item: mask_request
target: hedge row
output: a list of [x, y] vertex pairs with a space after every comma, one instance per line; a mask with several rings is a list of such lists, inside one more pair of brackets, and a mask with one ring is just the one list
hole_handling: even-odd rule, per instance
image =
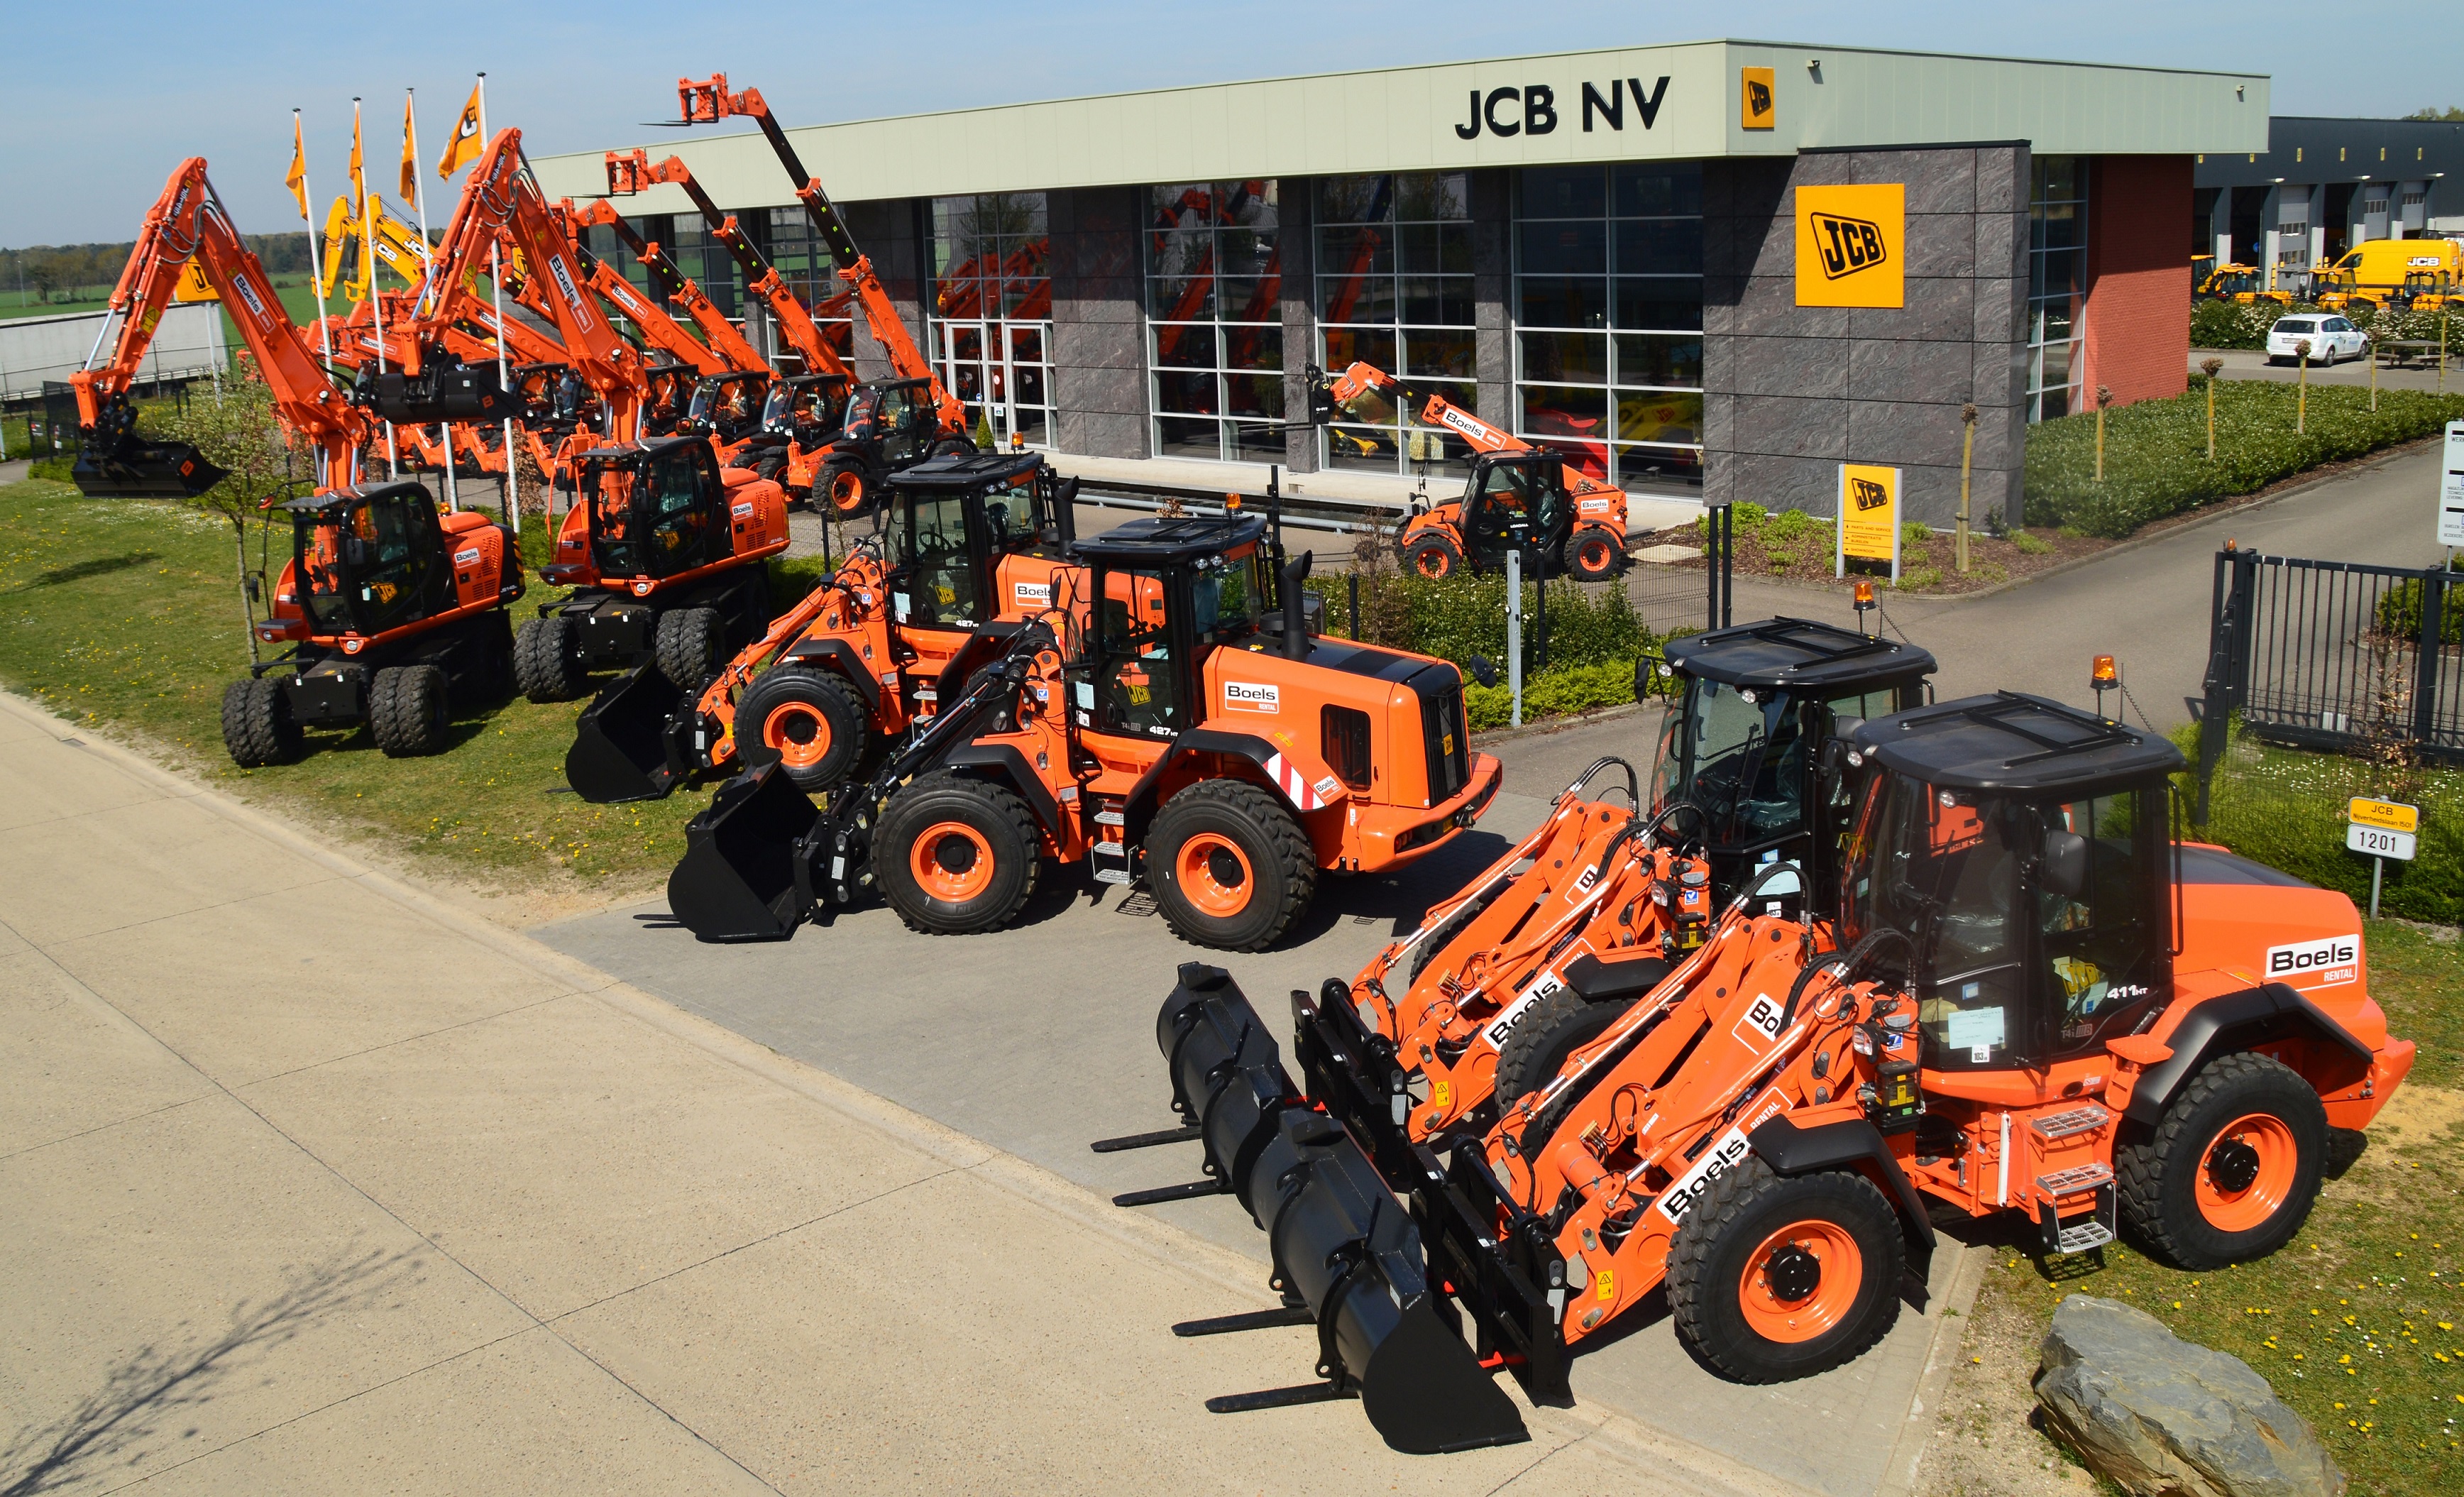
[[[2302, 303], [2287, 308], [2272, 301], [2243, 303], [2220, 300], [2195, 301], [2190, 312], [2190, 341], [2195, 349], [2263, 350], [2267, 334], [2278, 317], [2301, 315], [2320, 316], [2343, 315], [2380, 341], [2440, 338], [2441, 312], [2427, 310], [2328, 310]], [[2464, 336], [2464, 325], [2451, 324], [2446, 335], [2452, 339]]]

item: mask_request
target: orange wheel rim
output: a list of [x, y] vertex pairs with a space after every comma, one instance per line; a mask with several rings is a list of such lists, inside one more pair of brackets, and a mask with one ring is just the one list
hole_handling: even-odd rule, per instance
[[803, 769], [818, 764], [828, 755], [833, 737], [827, 719], [807, 703], [781, 703], [768, 714], [761, 724], [761, 739], [765, 746], [777, 752], [782, 762], [790, 768]]
[[842, 511], [851, 511], [861, 506], [865, 496], [865, 485], [861, 474], [843, 471], [832, 479], [829, 492], [833, 504]]
[[2253, 1113], [2238, 1117], [2222, 1128], [2202, 1154], [2195, 1180], [2195, 1200], [2204, 1219], [2215, 1229], [2232, 1234], [2252, 1231], [2270, 1221], [2289, 1200], [2299, 1173], [2299, 1147], [2286, 1122], [2271, 1113]]
[[910, 868], [919, 887], [931, 897], [954, 903], [966, 901], [982, 893], [992, 883], [995, 864], [994, 852], [987, 839], [972, 826], [953, 821], [931, 825], [918, 836], [910, 850]]
[[1595, 539], [1585, 543], [1579, 550], [1579, 561], [1585, 569], [1593, 571], [1606, 570], [1610, 560], [1609, 547], [1605, 541]]
[[1447, 561], [1443, 553], [1434, 548], [1427, 548], [1418, 553], [1417, 560], [1419, 573], [1429, 578], [1441, 578], [1448, 569]]
[[1859, 1296], [1864, 1279], [1861, 1254], [1852, 1235], [1838, 1223], [1820, 1219], [1794, 1222], [1768, 1235], [1749, 1254], [1739, 1284], [1739, 1298], [1748, 1328], [1769, 1341], [1797, 1344], [1815, 1339], [1844, 1324]]
[[1176, 860], [1177, 882], [1182, 892], [1202, 914], [1219, 918], [1236, 915], [1249, 905], [1254, 890], [1254, 874], [1246, 856], [1232, 840], [1215, 832], [1201, 832], [1183, 842]]

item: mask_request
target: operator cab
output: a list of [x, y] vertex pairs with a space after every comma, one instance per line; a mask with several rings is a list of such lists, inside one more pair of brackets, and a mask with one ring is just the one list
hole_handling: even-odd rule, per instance
[[1562, 458], [1545, 451], [1477, 454], [1462, 503], [1460, 526], [1466, 547], [1465, 561], [1480, 571], [1502, 566], [1508, 551], [1555, 555], [1571, 527], [1574, 505], [1564, 486]]
[[1037, 453], [977, 453], [943, 456], [907, 469], [892, 478], [892, 500], [885, 524], [889, 539], [887, 584], [895, 621], [903, 627], [973, 631], [1006, 610], [997, 589], [999, 559], [1029, 551], [1058, 558], [1068, 540], [1077, 480], [1061, 478]]
[[1214, 646], [1247, 642], [1259, 633], [1277, 594], [1265, 517], [1236, 515], [1201, 517], [1143, 517], [1073, 547], [1073, 556], [1089, 568], [1089, 597], [1096, 601], [1092, 627], [1087, 630], [1083, 673], [1074, 684], [1073, 720], [1082, 729], [1146, 738], [1174, 738], [1206, 716], [1200, 664]]
[[938, 409], [931, 394], [932, 380], [916, 379], [868, 382], [854, 387], [847, 401], [841, 439], [850, 444], [878, 439], [883, 466], [895, 469], [926, 457], [940, 435]]
[[834, 440], [845, 424], [849, 387], [847, 380], [836, 374], [792, 376], [773, 382], [763, 402], [759, 430], [768, 435], [786, 438], [809, 450]]
[[579, 461], [579, 501], [586, 508], [589, 552], [593, 569], [602, 580], [668, 578], [727, 560], [734, 552], [729, 501], [711, 442], [700, 436], [675, 436], [589, 451]]
[[[1814, 888], [1822, 888], [1845, 825], [1847, 787], [1820, 774], [1823, 746], [1855, 721], [1920, 706], [1936, 662], [1925, 649], [1800, 619], [1777, 618], [1668, 641], [1663, 654], [1683, 691], [1663, 725], [1653, 773], [1652, 798], [1655, 813], [1681, 800], [1701, 808], [1715, 889], [1739, 889], [1761, 864], [1788, 860], [1806, 870]], [[1637, 700], [1650, 695], [1651, 662], [1638, 666]]]
[[2169, 995], [2176, 937], [2174, 846], [2168, 828], [2169, 779], [2186, 761], [2169, 743], [2050, 700], [2006, 691], [1866, 721], [1853, 733], [1854, 756], [1868, 771], [1838, 880], [1842, 943], [1850, 945], [1884, 929], [1907, 937], [1925, 1068], [1947, 1072], [2035, 1068], [2100, 1049], [2110, 1039], [2128, 1034]]
[[335, 490], [288, 501], [276, 507], [291, 517], [294, 529], [294, 566], [301, 605], [313, 635], [372, 637], [441, 612], [452, 605], [453, 583], [434, 497], [418, 482], [403, 481]]
[[762, 371], [743, 371], [702, 377], [694, 386], [687, 411], [677, 429], [680, 433], [710, 436], [731, 444], [761, 430], [770, 375]]

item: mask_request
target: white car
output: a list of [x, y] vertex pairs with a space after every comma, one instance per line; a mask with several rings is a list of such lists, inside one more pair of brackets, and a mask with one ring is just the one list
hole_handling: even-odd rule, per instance
[[2280, 317], [2270, 329], [2265, 349], [2269, 363], [2295, 363], [2299, 357], [2299, 343], [2306, 340], [2309, 343], [2309, 357], [2312, 363], [2331, 365], [2345, 359], [2362, 357], [2370, 347], [2369, 337], [2342, 316], [2315, 316]]

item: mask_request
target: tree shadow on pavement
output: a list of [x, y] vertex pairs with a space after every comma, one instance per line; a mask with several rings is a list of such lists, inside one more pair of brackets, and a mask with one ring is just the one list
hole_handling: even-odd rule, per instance
[[[407, 1251], [385, 1252], [341, 1253], [322, 1264], [297, 1268], [282, 1291], [265, 1300], [243, 1300], [233, 1307], [227, 1330], [206, 1340], [183, 1324], [179, 1346], [147, 1343], [131, 1352], [96, 1390], [50, 1424], [22, 1428], [0, 1452], [0, 1497], [25, 1497], [60, 1490], [96, 1477], [107, 1464], [133, 1467], [149, 1459], [144, 1443], [164, 1431], [179, 1413], [212, 1401], [218, 1385], [253, 1351], [260, 1354], [290, 1341], [324, 1318], [368, 1305], [390, 1290], [415, 1282], [422, 1263]], [[193, 1426], [181, 1433], [182, 1440], [197, 1434]]]

